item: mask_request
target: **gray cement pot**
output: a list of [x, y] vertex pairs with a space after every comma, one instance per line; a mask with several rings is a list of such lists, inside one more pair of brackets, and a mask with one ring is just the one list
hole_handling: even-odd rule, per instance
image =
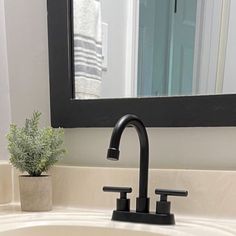
[[23, 176], [19, 176], [20, 197], [21, 203], [21, 207], [22, 211], [34, 212], [47, 211], [53, 210], [52, 209], [52, 187], [51, 176], [45, 176], [47, 175], [37, 177], [33, 177], [25, 175], [21, 175]]

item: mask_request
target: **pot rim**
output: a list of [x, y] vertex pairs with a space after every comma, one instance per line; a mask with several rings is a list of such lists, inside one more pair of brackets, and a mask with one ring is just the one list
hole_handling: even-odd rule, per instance
[[51, 175], [43, 175], [37, 176], [23, 175], [19, 175], [20, 178], [44, 178], [51, 177]]

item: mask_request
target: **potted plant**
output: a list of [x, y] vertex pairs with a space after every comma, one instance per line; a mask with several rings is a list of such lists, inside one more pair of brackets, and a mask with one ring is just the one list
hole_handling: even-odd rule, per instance
[[51, 176], [45, 174], [62, 156], [65, 152], [63, 145], [63, 140], [64, 132], [62, 128], [54, 129], [51, 127], [43, 128], [39, 128], [39, 122], [41, 113], [35, 111], [31, 119], [26, 119], [24, 127], [18, 127], [14, 124], [10, 125], [10, 130], [7, 136], [8, 140], [8, 149], [10, 153], [10, 163], [22, 173], [27, 172], [28, 174], [19, 176], [19, 181], [21, 205], [21, 209], [24, 211], [50, 211], [52, 208], [52, 191]]

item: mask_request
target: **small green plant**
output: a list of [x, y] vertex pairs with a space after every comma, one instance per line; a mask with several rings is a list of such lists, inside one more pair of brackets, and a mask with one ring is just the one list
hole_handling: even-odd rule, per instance
[[44, 172], [48, 171], [61, 157], [65, 153], [65, 149], [62, 147], [63, 143], [63, 139], [64, 133], [63, 129], [54, 129], [51, 127], [43, 128], [41, 129], [38, 127], [41, 114], [40, 112], [34, 112], [31, 119], [26, 119], [24, 127], [20, 128], [13, 124], [10, 126], [10, 130], [7, 136], [8, 142], [8, 149], [10, 153], [10, 161], [12, 165], [22, 172], [27, 172], [31, 176], [40, 176]]

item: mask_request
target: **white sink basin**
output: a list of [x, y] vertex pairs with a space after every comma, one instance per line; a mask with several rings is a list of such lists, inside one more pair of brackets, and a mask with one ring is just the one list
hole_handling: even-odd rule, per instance
[[236, 231], [231, 229], [226, 226], [221, 225], [204, 223], [200, 222], [196, 223], [187, 222], [189, 223], [182, 223], [177, 226], [168, 226], [170, 227], [162, 226], [150, 226], [150, 232], [144, 230], [148, 230], [148, 226], [137, 225], [131, 230], [127, 229], [123, 229], [108, 227], [97, 227], [73, 225], [43, 225], [24, 227], [16, 229], [9, 230], [2, 232], [0, 232], [0, 236], [63, 236], [67, 236], [65, 235], [74, 236], [79, 236], [77, 235], [86, 236], [148, 236], [166, 236], [170, 235], [177, 236], [192, 236], [196, 235], [205, 236], [236, 236]]
[[144, 232], [125, 230], [119, 229], [103, 228], [93, 227], [71, 226], [36, 226], [38, 227], [33, 227], [23, 228], [15, 230], [7, 231], [3, 233], [0, 233], [1, 236], [43, 236], [67, 236], [65, 235], [74, 236], [79, 236], [77, 235], [86, 236], [122, 236], [120, 235], [127, 236], [155, 236], [153, 235], [160, 236], [165, 236], [163, 235], [154, 233]]
[[163, 236], [236, 236], [236, 220], [219, 220], [188, 217], [182, 217], [176, 216], [176, 225], [172, 226], [166, 226], [128, 223], [111, 221], [111, 211], [95, 211], [83, 209], [59, 208], [55, 209], [51, 212], [39, 213], [25, 213], [20, 211], [19, 208], [0, 207], [0, 236], [80, 236], [78, 235], [87, 236]]

